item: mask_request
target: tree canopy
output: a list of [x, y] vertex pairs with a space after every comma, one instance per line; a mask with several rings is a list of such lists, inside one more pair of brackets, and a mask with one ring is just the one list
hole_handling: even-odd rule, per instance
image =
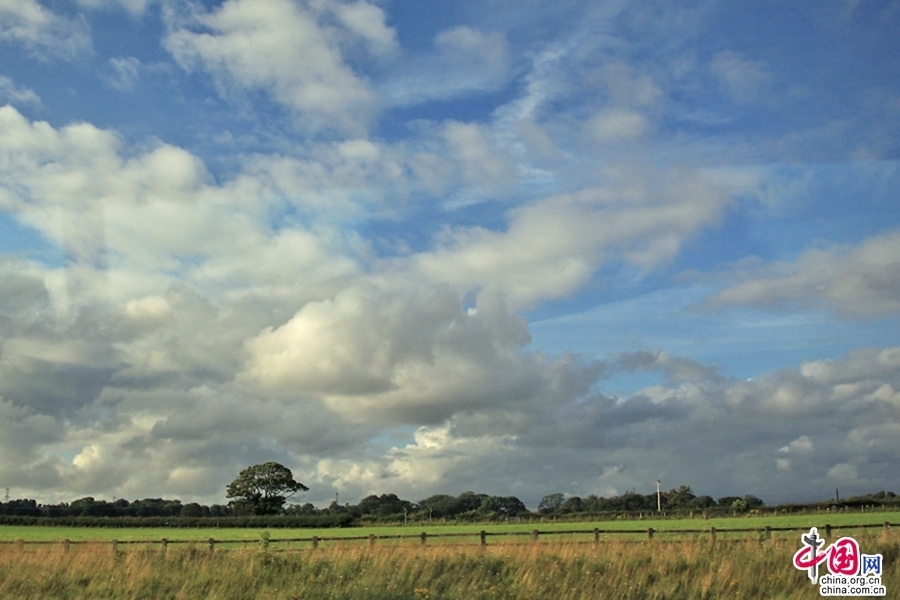
[[237, 512], [259, 515], [273, 514], [279, 512], [287, 500], [298, 491], [305, 491], [310, 489], [303, 484], [294, 480], [291, 470], [276, 462], [267, 462], [243, 469], [237, 478], [226, 487], [226, 497], [236, 499], [231, 502]]

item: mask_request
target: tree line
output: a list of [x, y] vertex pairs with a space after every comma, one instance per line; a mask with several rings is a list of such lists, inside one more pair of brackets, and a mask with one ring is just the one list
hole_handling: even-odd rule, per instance
[[[414, 502], [402, 499], [395, 494], [369, 495], [356, 504], [339, 504], [335, 500], [328, 507], [319, 508], [310, 503], [287, 505], [273, 515], [254, 515], [234, 505], [183, 503], [176, 499], [151, 498], [131, 501], [124, 499], [108, 501], [86, 497], [67, 503], [44, 505], [30, 499], [18, 499], [0, 503], [0, 524], [31, 524], [131, 526], [234, 527], [345, 527], [368, 523], [407, 523], [437, 521], [462, 522], [503, 521], [507, 519], [605, 517], [622, 514], [651, 516], [657, 509], [657, 495], [629, 492], [609, 498], [591, 495], [582, 498], [555, 493], [544, 496], [535, 511], [530, 510], [515, 496], [496, 496], [468, 491], [456, 496], [439, 494]], [[765, 506], [760, 499], [751, 495], [714, 498], [694, 495], [690, 487], [683, 485], [660, 494], [661, 509], [668, 514], [714, 514], [752, 511]], [[892, 492], [879, 493], [809, 504], [778, 505], [779, 510], [791, 511], [818, 507], [900, 505], [900, 498]]]
[[[69, 503], [42, 505], [29, 499], [0, 502], [0, 524], [25, 524], [49, 521], [55, 524], [108, 525], [113, 518], [117, 526], [182, 526], [245, 526], [316, 527], [349, 526], [368, 522], [477, 521], [497, 521], [515, 518], [602, 517], [610, 515], [662, 512], [712, 513], [753, 511], [765, 506], [761, 499], [751, 494], [741, 497], [727, 496], [715, 499], [707, 495], [697, 496], [687, 484], [667, 491], [642, 495], [633, 491], [609, 498], [591, 495], [584, 498], [555, 493], [544, 496], [533, 513], [516, 496], [495, 496], [467, 491], [456, 497], [444, 494], [434, 495], [416, 502], [402, 499], [395, 494], [369, 495], [355, 505], [340, 505], [336, 500], [324, 509], [310, 504], [286, 504], [293, 495], [310, 488], [294, 479], [291, 470], [274, 461], [246, 467], [226, 488], [227, 505], [206, 506], [195, 502], [184, 504], [179, 500], [151, 498], [130, 502], [126, 499], [108, 501], [85, 497]], [[893, 492], [881, 492], [876, 495], [847, 499], [844, 503], [896, 503]]]

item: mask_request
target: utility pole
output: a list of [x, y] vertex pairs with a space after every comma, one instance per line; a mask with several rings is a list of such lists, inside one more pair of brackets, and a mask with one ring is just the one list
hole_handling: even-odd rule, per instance
[[10, 498], [9, 495], [9, 489], [10, 488], [6, 487], [5, 502], [5, 503], [9, 503]]
[[661, 493], [660, 488], [661, 482], [662, 481], [658, 480], [656, 481], [657, 487], [657, 495], [658, 513], [661, 513]]

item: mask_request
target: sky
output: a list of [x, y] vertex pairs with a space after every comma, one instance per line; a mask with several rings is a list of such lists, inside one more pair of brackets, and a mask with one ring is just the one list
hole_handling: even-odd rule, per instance
[[410, 0], [0, 0], [0, 488], [41, 502], [156, 497], [224, 504], [226, 486], [247, 465], [278, 460], [311, 490], [293, 500], [322, 506], [390, 492], [411, 500], [466, 491], [520, 497], [532, 510], [546, 493], [611, 496], [690, 485], [698, 495], [757, 495], [770, 504], [900, 489], [900, 163], [900, 4], [899, 0], [822, 0], [787, 3], [713, 0], [414, 1]]

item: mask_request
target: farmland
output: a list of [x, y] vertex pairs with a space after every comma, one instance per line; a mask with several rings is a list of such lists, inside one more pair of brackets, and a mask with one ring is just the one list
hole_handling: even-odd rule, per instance
[[[143, 528], [0, 527], [0, 598], [63, 598], [75, 600], [98, 598], [152, 599], [227, 598], [402, 600], [472, 599], [511, 600], [571, 600], [612, 598], [818, 598], [818, 588], [790, 563], [802, 530], [829, 525], [835, 530], [827, 541], [849, 534], [858, 539], [862, 553], [883, 555], [884, 570], [881, 582], [890, 591], [900, 588], [900, 534], [893, 528], [856, 526], [900, 522], [899, 513], [824, 513], [805, 515], [763, 515], [713, 519], [638, 519], [591, 522], [537, 522], [453, 525], [423, 524], [322, 530]], [[604, 532], [596, 544], [590, 542], [592, 528]], [[423, 547], [416, 538], [422, 531], [430, 537]], [[479, 544], [479, 532], [489, 533], [485, 547]], [[534, 543], [529, 533], [540, 530], [540, 543]], [[718, 529], [717, 543], [712, 544], [710, 528]], [[322, 541], [315, 550], [311, 546], [312, 535]], [[215, 538], [215, 551], [209, 551], [208, 539]], [[377, 544], [366, 544], [369, 535], [376, 535]], [[768, 539], [761, 533], [767, 526], [773, 529]], [[329, 538], [358, 538], [340, 543]], [[651, 540], [646, 533], [651, 527], [657, 532]]]
[[[590, 522], [541, 521], [452, 525], [420, 523], [338, 529], [156, 528], [0, 526], [0, 597], [89, 599], [94, 598], [266, 598], [292, 600], [301, 598], [398, 599], [500, 599], [521, 600], [609, 598], [817, 598], [819, 589], [790, 564], [802, 531], [814, 526], [835, 529], [828, 541], [841, 535], [854, 535], [864, 552], [884, 556], [883, 584], [891, 591], [900, 587], [900, 532], [880, 526], [863, 529], [854, 526], [900, 523], [900, 512], [834, 512], [802, 515], [759, 514], [728, 518], [621, 519]], [[597, 544], [591, 544], [593, 528], [602, 531]], [[478, 544], [481, 530], [488, 535], [484, 548]], [[314, 551], [310, 540], [315, 535], [322, 541]], [[716, 528], [718, 543], [711, 544], [711, 528]], [[427, 546], [419, 545], [422, 531], [428, 535]], [[533, 543], [532, 531], [540, 531], [540, 543]], [[208, 539], [215, 539], [215, 552], [209, 552]], [[769, 540], [761, 533], [768, 525], [772, 530]], [[652, 540], [647, 537], [649, 528], [656, 531]], [[333, 538], [357, 538], [352, 541], [337, 541]]]
[[[541, 521], [475, 524], [440, 524], [414, 523], [407, 525], [368, 526], [340, 529], [272, 529], [267, 531], [271, 540], [309, 538], [316, 536], [322, 539], [349, 537], [367, 537], [371, 534], [381, 537], [416, 536], [425, 531], [429, 536], [469, 534], [468, 541], [476, 540], [480, 530], [486, 530], [493, 538], [509, 533], [512, 539], [527, 539], [527, 534], [536, 529], [543, 533], [579, 530], [588, 531], [595, 528], [605, 531], [645, 531], [651, 527], [658, 532], [696, 530], [708, 531], [713, 527], [721, 531], [721, 535], [727, 536], [730, 529], [796, 528], [823, 527], [828, 523], [836, 528], [862, 524], [900, 523], [900, 512], [864, 512], [822, 513], [779, 515], [767, 514], [726, 518], [702, 519], [629, 519], [586, 522]], [[210, 538], [221, 540], [258, 541], [266, 530], [247, 528], [117, 528], [114, 520], [110, 520], [110, 527], [0, 526], [0, 541], [9, 542], [20, 539], [29, 542], [60, 542], [65, 539], [75, 542], [120, 540], [139, 541], [158, 541], [164, 538], [173, 541], [189, 541], [204, 542]], [[774, 535], [796, 539], [798, 534], [775, 531]], [[620, 535], [604, 533], [604, 539], [609, 536], [616, 537]], [[746, 532], [741, 532], [736, 537], [746, 537]], [[589, 535], [584, 533], [583, 539], [589, 539]]]
[[[278, 550], [260, 545], [244, 550], [208, 553], [202, 546], [182, 545], [165, 553], [150, 545], [112, 554], [106, 545], [82, 544], [66, 553], [56, 545], [28, 545], [26, 550], [0, 549], [0, 597], [25, 599], [64, 598], [74, 600], [100, 598], [147, 599], [251, 599], [294, 600], [302, 598], [364, 600], [575, 600], [605, 598], [677, 599], [686, 598], [816, 598], [819, 589], [790, 564], [798, 543], [784, 536], [765, 541], [754, 537], [720, 543], [713, 547], [701, 540], [628, 542], [614, 540], [600, 545], [565, 543], [464, 545], [373, 547], [338, 544], [313, 551]], [[884, 555], [883, 583], [890, 592], [900, 587], [899, 544], [896, 535], [885, 536], [880, 531], [857, 535], [863, 552]]]

